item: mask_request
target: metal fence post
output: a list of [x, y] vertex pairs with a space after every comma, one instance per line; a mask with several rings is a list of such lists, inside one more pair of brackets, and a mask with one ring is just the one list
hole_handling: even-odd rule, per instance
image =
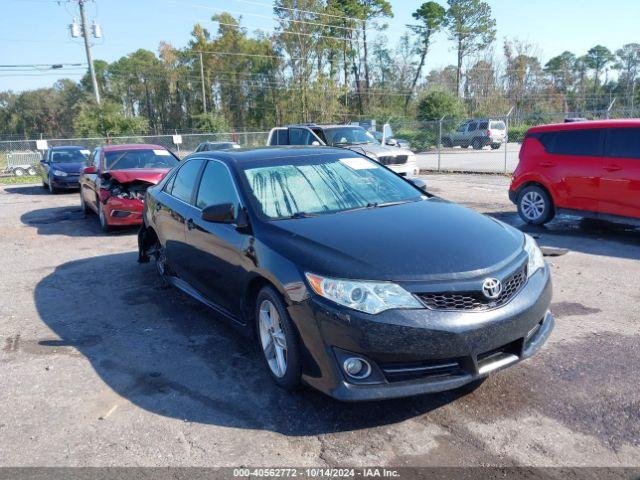
[[509, 118], [514, 108], [515, 107], [511, 107], [511, 108], [505, 117], [505, 127], [506, 135], [504, 153], [504, 172], [506, 175], [507, 171], [508, 150], [509, 138]]
[[442, 136], [442, 123], [446, 115], [445, 115], [439, 120], [438, 125], [438, 133], [437, 150], [438, 162], [437, 171], [440, 172], [441, 168], [441, 158]]

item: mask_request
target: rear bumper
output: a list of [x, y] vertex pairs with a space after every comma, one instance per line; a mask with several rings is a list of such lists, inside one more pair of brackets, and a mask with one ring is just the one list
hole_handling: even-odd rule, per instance
[[512, 203], [516, 204], [517, 202], [517, 191], [515, 190], [509, 189], [508, 193], [509, 199]]
[[[370, 315], [338, 308], [316, 298], [288, 308], [301, 336], [306, 350], [303, 379], [306, 383], [339, 400], [350, 401], [372, 400], [410, 396], [454, 389], [532, 356], [546, 342], [555, 323], [549, 310], [552, 288], [548, 267], [533, 274], [524, 287], [508, 304], [494, 310], [482, 312], [457, 312], [422, 309], [416, 310], [390, 310], [377, 315]], [[372, 365], [373, 374], [367, 382], [348, 380], [341, 367], [340, 355], [344, 356], [344, 352], [364, 358]]]
[[109, 226], [129, 226], [140, 225], [143, 223], [142, 216], [144, 205], [143, 201], [141, 200], [122, 199], [114, 197], [109, 197], [103, 207], [107, 223]]

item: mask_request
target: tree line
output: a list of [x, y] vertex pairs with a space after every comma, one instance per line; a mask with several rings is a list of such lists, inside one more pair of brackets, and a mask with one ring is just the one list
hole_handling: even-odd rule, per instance
[[[543, 64], [534, 44], [516, 39], [496, 40], [496, 24], [489, 4], [481, 0], [447, 0], [447, 6], [428, 0], [412, 13], [413, 21], [394, 43], [387, 38], [386, 21], [394, 15], [388, 0], [274, 0], [275, 30], [250, 32], [239, 19], [228, 13], [212, 15], [215, 31], [196, 23], [186, 46], [178, 47], [162, 42], [156, 52], [140, 49], [113, 62], [94, 61], [103, 102], [99, 108], [92, 100], [91, 82], [87, 74], [78, 82], [63, 78], [50, 87], [16, 93], [0, 91], [0, 133], [29, 137], [41, 133], [51, 136], [124, 134], [138, 132], [261, 130], [284, 124], [302, 122], [334, 122], [368, 118], [389, 119], [436, 119], [445, 114], [452, 118], [467, 116], [504, 115], [512, 106], [519, 114], [538, 114], [546, 112], [576, 112], [605, 109], [615, 97], [620, 107], [633, 108], [638, 102], [637, 80], [640, 72], [640, 44], [628, 43], [613, 52], [599, 44], [580, 56], [566, 50]], [[455, 63], [440, 69], [427, 69], [434, 46], [455, 51]]]

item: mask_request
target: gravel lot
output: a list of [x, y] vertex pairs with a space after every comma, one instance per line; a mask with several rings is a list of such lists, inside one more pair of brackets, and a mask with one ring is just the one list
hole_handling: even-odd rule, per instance
[[432, 192], [497, 217], [537, 236], [542, 246], [567, 249], [569, 253], [548, 258], [554, 271], [556, 328], [547, 346], [535, 357], [492, 376], [474, 393], [457, 392], [367, 404], [342, 404], [307, 389], [290, 395], [273, 386], [255, 350], [199, 303], [159, 283], [153, 265], [137, 265], [135, 230], [102, 235], [95, 217], [82, 218], [77, 193], [48, 195], [38, 186], [2, 186], [0, 194], [0, 466], [234, 466], [381, 465], [398, 466], [437, 465], [640, 466], [640, 327], [638, 310], [640, 305], [640, 231], [562, 217], [547, 228], [524, 228], [507, 198], [508, 179], [499, 176], [432, 175], [425, 177]]

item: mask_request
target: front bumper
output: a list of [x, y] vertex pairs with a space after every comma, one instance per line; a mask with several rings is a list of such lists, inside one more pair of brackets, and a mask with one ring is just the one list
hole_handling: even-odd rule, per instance
[[115, 197], [109, 197], [103, 207], [108, 225], [113, 226], [130, 226], [141, 225], [143, 222], [142, 217], [144, 206], [143, 200], [133, 199], [123, 199]]
[[[519, 293], [507, 304], [499, 308], [482, 312], [459, 312], [427, 310], [390, 310], [374, 316], [338, 308], [316, 297], [306, 302], [289, 307], [289, 311], [301, 335], [305, 349], [303, 379], [309, 385], [339, 400], [350, 401], [372, 400], [401, 397], [444, 391], [457, 388], [529, 357], [539, 350], [546, 341], [554, 325], [553, 315], [549, 312], [552, 290], [548, 266], [532, 275]], [[366, 359], [373, 366], [375, 382], [347, 380], [337, 360], [336, 352], [349, 352]]]
[[413, 177], [419, 173], [419, 171], [415, 163], [416, 162], [408, 162], [404, 164], [394, 164], [386, 165], [387, 167], [396, 173], [404, 177]]
[[79, 176], [75, 175], [75, 176], [60, 177], [56, 176], [49, 176], [49, 182], [51, 182], [52, 186], [58, 189], [79, 189], [80, 185], [79, 184]]

